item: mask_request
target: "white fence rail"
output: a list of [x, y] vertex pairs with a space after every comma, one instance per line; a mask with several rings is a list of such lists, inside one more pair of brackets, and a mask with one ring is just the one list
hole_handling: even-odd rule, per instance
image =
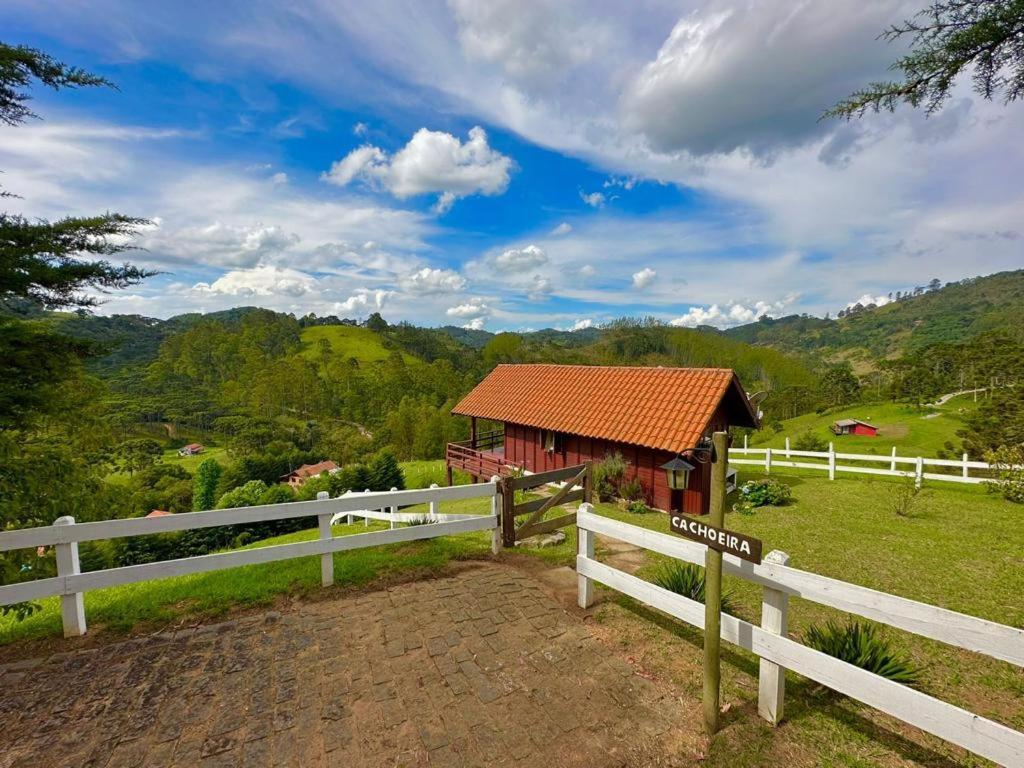
[[[1024, 631], [788, 567], [786, 554], [772, 551], [759, 566], [723, 555], [724, 572], [761, 584], [765, 589], [760, 627], [723, 613], [721, 629], [722, 638], [760, 656], [759, 714], [775, 724], [783, 717], [785, 670], [789, 669], [984, 757], [1006, 766], [1024, 765], [1024, 734], [1008, 727], [846, 663], [787, 638], [786, 631], [788, 597], [793, 595], [1024, 667]], [[576, 515], [579, 532], [578, 576], [580, 606], [587, 607], [592, 603], [594, 580], [697, 627], [704, 628], [704, 605], [594, 560], [593, 535], [600, 534], [688, 562], [704, 565], [706, 546], [599, 516], [584, 504]]]
[[[85, 591], [167, 577], [198, 573], [320, 554], [323, 586], [333, 584], [333, 553], [343, 551], [475, 531], [492, 530], [492, 549], [500, 541], [497, 485], [492, 482], [465, 486], [346, 495], [338, 498], [179, 514], [153, 518], [135, 518], [76, 524], [72, 517], [62, 517], [51, 526], [0, 532], [0, 551], [55, 545], [58, 576], [0, 587], [0, 606], [51, 596], [60, 596], [65, 637], [85, 634], [84, 595]], [[79, 569], [78, 542], [304, 517], [317, 519], [320, 536], [316, 540], [211, 554], [83, 573]], [[350, 515], [363, 515], [368, 507], [374, 510], [392, 510], [375, 519], [392, 520], [392, 529], [337, 537], [331, 531], [332, 520]], [[490, 511], [483, 515], [440, 515], [437, 511], [439, 503], [490, 497]], [[394, 522], [408, 522], [425, 516], [394, 512], [399, 508], [428, 503], [436, 523], [396, 528]]]
[[[966, 484], [978, 484], [990, 481], [992, 477], [981, 477], [971, 474], [971, 470], [991, 471], [993, 467], [989, 463], [969, 460], [966, 453], [959, 459], [944, 459], [921, 457], [902, 457], [897, 455], [895, 446], [889, 455], [859, 454], [836, 452], [833, 443], [829, 443], [829, 451], [806, 451], [790, 449], [788, 437], [784, 448], [747, 448], [745, 437], [743, 447], [730, 447], [730, 464], [757, 466], [762, 466], [767, 474], [774, 467], [784, 467], [827, 471], [830, 479], [835, 479], [837, 472], [880, 475], [913, 478], [918, 488], [925, 479]], [[927, 472], [926, 467], [941, 467], [958, 469], [958, 473]], [[888, 466], [878, 467], [844, 464], [838, 462], [853, 462], [878, 463]], [[818, 462], [794, 461], [794, 459], [807, 458], [824, 460]], [[758, 458], [740, 458], [758, 456]]]

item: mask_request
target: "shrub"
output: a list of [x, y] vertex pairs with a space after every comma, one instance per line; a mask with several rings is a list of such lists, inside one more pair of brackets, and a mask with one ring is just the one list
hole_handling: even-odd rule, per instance
[[995, 472], [995, 478], [989, 485], [990, 489], [995, 490], [1002, 494], [1005, 499], [1017, 503], [1024, 503], [1024, 445], [1004, 446], [985, 454], [985, 460], [991, 464]]
[[[662, 566], [654, 575], [652, 582], [660, 587], [701, 603], [705, 603], [705, 576], [704, 569], [694, 564], [681, 562], [673, 560]], [[726, 614], [735, 615], [731, 594], [723, 590], [721, 597], [721, 610]]]
[[907, 685], [915, 685], [919, 678], [919, 670], [911, 662], [894, 651], [886, 638], [878, 634], [874, 626], [856, 621], [841, 626], [829, 620], [823, 628], [816, 625], [810, 625], [802, 637], [805, 645], [870, 672]]
[[650, 510], [643, 501], [631, 501], [627, 508], [630, 513], [637, 514], [646, 514]]
[[793, 449], [801, 451], [823, 452], [828, 450], [828, 445], [826, 441], [816, 435], [808, 428], [807, 430], [797, 437], [793, 443]]
[[910, 518], [914, 516], [914, 504], [921, 491], [921, 489], [914, 480], [908, 478], [904, 484], [893, 494], [892, 511], [898, 516]]
[[627, 466], [620, 452], [615, 452], [606, 455], [602, 460], [593, 466], [593, 475], [594, 487], [599, 501], [608, 501], [618, 494]]
[[438, 522], [434, 520], [425, 515], [409, 519], [405, 523], [406, 526], [416, 526], [432, 524]]
[[646, 492], [640, 479], [635, 477], [627, 481], [622, 482], [619, 487], [619, 493], [620, 497], [629, 501], [644, 501], [646, 498]]
[[744, 506], [748, 509], [738, 511], [748, 511], [754, 507], [767, 506], [779, 506], [785, 504], [791, 499], [792, 493], [789, 486], [776, 480], [770, 479], [764, 479], [753, 481], [748, 481], [739, 488], [740, 500], [736, 507]]

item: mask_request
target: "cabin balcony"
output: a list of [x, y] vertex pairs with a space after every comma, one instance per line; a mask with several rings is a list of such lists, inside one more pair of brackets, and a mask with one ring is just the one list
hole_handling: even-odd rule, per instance
[[506, 460], [504, 453], [504, 434], [502, 429], [478, 435], [468, 440], [449, 443], [446, 449], [446, 463], [448, 478], [448, 485], [452, 484], [452, 470], [461, 470], [471, 475], [475, 481], [488, 480], [495, 475], [505, 476], [521, 468], [518, 464]]

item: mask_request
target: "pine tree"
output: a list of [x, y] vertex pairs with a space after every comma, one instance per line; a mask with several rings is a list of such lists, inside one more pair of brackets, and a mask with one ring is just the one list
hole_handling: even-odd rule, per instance
[[916, 108], [923, 106], [928, 114], [935, 112], [947, 101], [958, 77], [967, 69], [971, 69], [974, 91], [986, 99], [1001, 96], [1005, 104], [1024, 97], [1024, 46], [1020, 43], [1024, 30], [1024, 0], [937, 0], [911, 19], [891, 27], [879, 37], [891, 42], [910, 37], [910, 51], [892, 65], [891, 69], [902, 74], [901, 81], [875, 82], [852, 94], [825, 113], [826, 117], [859, 118], [869, 111], [893, 111], [902, 102]]
[[222, 472], [220, 464], [214, 458], [207, 458], [199, 465], [194, 480], [193, 507], [194, 511], [203, 511], [213, 509], [216, 501], [216, 491]]
[[387, 491], [392, 488], [405, 489], [404, 475], [394, 454], [389, 449], [384, 449], [377, 454], [369, 468], [371, 482], [370, 489], [376, 491]]

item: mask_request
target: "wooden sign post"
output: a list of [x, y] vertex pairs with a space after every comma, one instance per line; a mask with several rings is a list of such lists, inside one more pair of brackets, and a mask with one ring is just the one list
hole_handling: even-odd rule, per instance
[[[703, 708], [705, 728], [709, 736], [715, 734], [718, 728], [720, 705], [720, 664], [722, 557], [721, 552], [709, 546], [706, 553], [705, 570], [705, 619], [703, 673]], [[724, 519], [728, 458], [729, 436], [727, 432], [715, 432], [713, 436], [714, 454], [711, 475], [710, 502], [708, 523], [719, 529], [724, 528]]]

